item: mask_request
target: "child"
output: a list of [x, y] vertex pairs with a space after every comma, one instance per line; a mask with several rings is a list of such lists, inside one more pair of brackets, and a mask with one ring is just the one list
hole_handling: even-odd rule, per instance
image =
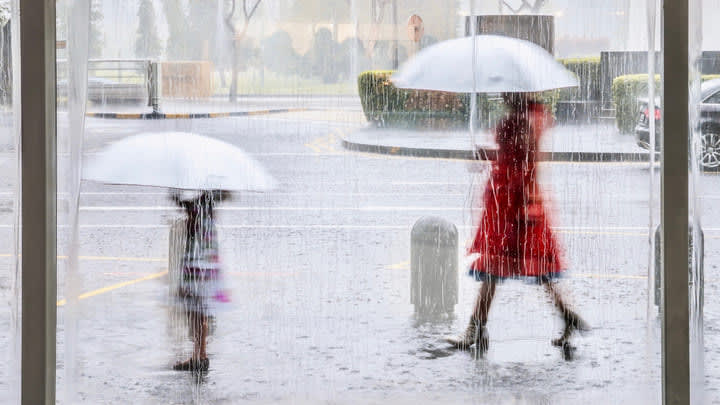
[[186, 242], [181, 267], [178, 298], [186, 313], [193, 342], [193, 353], [189, 360], [177, 363], [173, 366], [173, 370], [204, 371], [209, 370], [209, 361], [206, 350], [208, 331], [208, 321], [213, 316], [218, 303], [229, 301], [228, 296], [221, 286], [221, 270], [213, 208], [215, 203], [229, 198], [229, 192], [218, 190], [203, 190], [197, 198], [184, 200], [176, 193], [172, 194], [172, 199], [186, 211]]

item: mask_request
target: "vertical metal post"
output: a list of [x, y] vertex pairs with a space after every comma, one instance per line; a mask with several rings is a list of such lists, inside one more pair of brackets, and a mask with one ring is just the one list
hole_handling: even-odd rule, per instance
[[392, 0], [392, 15], [393, 33], [394, 39], [393, 44], [393, 69], [397, 70], [399, 67], [399, 38], [398, 15], [397, 0]]
[[55, 404], [56, 334], [56, 149], [55, 4], [55, 0], [20, 0], [21, 108], [21, 213], [22, 253], [21, 374], [21, 401], [22, 405]]
[[160, 83], [159, 68], [160, 66], [157, 62], [149, 61], [147, 63], [148, 102], [148, 106], [152, 106], [152, 112], [156, 114], [160, 113]]
[[664, 0], [663, 5], [664, 79], [664, 130], [662, 154], [661, 197], [663, 288], [663, 320], [662, 324], [663, 404], [668, 405], [690, 405], [689, 262], [689, 143], [689, 84], [690, 80], [689, 63], [689, 0]]

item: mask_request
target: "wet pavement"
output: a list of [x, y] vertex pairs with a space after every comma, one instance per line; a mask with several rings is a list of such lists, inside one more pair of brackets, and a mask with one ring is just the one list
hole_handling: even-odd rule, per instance
[[[267, 109], [296, 108], [318, 109], [327, 110], [328, 105], [334, 106], [334, 108], [349, 112], [354, 111], [361, 111], [360, 99], [356, 96], [310, 96], [302, 94], [280, 96], [239, 96], [235, 102], [229, 102], [227, 97], [217, 97], [190, 102], [182, 99], [162, 99], [159, 105], [161, 113], [214, 113], [244, 111], [251, 111]], [[151, 112], [152, 108], [145, 103], [135, 104], [101, 104], [91, 103], [88, 108], [88, 113], [114, 113], [139, 114]]]
[[[341, 134], [359, 129], [354, 120], [301, 112], [263, 117], [145, 122], [89, 119], [84, 151], [89, 155], [115, 139], [143, 130], [176, 130], [198, 132], [236, 144], [258, 158], [282, 184], [276, 192], [239, 194], [218, 209], [221, 250], [233, 302], [217, 315], [209, 345], [210, 371], [202, 377], [170, 370], [171, 363], [189, 355], [190, 345], [179, 315], [169, 303], [167, 267], [169, 224], [178, 214], [162, 189], [84, 184], [81, 198], [79, 291], [85, 294], [77, 303], [58, 308], [58, 403], [219, 404], [252, 403], [496, 403], [501, 404], [660, 403], [660, 332], [658, 318], [646, 319], [649, 209], [647, 163], [541, 163], [542, 188], [549, 197], [552, 216], [570, 268], [561, 284], [594, 330], [576, 339], [577, 359], [568, 363], [549, 342], [560, 332], [561, 322], [539, 287], [518, 281], [500, 285], [489, 319], [490, 349], [484, 359], [450, 349], [440, 338], [464, 329], [479, 284], [459, 272], [459, 302], [453, 313], [432, 320], [417, 316], [410, 302], [410, 230], [417, 219], [428, 215], [439, 216], [458, 226], [461, 248], [471, 235], [473, 183], [483, 185], [488, 164], [439, 159], [418, 159], [349, 152], [341, 148]], [[720, 297], [717, 290], [720, 237], [720, 177], [708, 173], [701, 178], [703, 220], [706, 237], [705, 345], [708, 403], [720, 403]], [[7, 208], [14, 164], [8, 152], [2, 155], [0, 239], [5, 247], [10, 245], [12, 212]], [[0, 312], [0, 347], [10, 348], [9, 312]], [[60, 212], [59, 255], [67, 254], [67, 214]], [[4, 402], [11, 392], [7, 379], [10, 368], [0, 369], [0, 399]], [[59, 297], [65, 298], [66, 258], [59, 261]], [[0, 294], [7, 303], [13, 299], [6, 272], [2, 272]], [[76, 337], [66, 335], [67, 316], [77, 320]], [[67, 349], [74, 353], [72, 364], [65, 365]], [[9, 255], [0, 257], [3, 268], [9, 269]], [[74, 372], [69, 379], [64, 370], [69, 366]], [[583, 129], [574, 133], [589, 137]]]

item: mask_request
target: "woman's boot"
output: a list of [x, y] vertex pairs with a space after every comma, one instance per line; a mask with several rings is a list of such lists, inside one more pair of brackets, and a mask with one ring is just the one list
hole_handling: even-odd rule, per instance
[[560, 347], [567, 342], [572, 334], [576, 330], [581, 332], [585, 332], [590, 330], [590, 326], [578, 315], [574, 312], [569, 310], [564, 313], [563, 317], [565, 325], [562, 335], [558, 339], [554, 339], [551, 343], [555, 346]]
[[564, 315], [565, 327], [560, 338], [552, 340], [552, 344], [562, 350], [562, 353], [565, 360], [569, 361], [573, 359], [576, 348], [572, 345], [571, 345], [569, 340], [572, 334], [576, 330], [582, 332], [589, 331], [590, 329], [589, 325], [575, 313], [571, 311], [567, 311]]
[[489, 345], [486, 328], [478, 323], [480, 322], [472, 318], [465, 332], [459, 336], [446, 338], [446, 341], [461, 350], [468, 350], [475, 343], [476, 348], [481, 354], [487, 351]]

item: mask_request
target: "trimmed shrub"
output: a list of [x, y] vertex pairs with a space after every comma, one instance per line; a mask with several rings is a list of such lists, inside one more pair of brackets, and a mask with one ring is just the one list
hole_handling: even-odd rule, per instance
[[[633, 74], [627, 75], [619, 76], [613, 80], [612, 89], [612, 96], [615, 109], [617, 127], [621, 133], [631, 133], [634, 129], [638, 121], [639, 109], [638, 98], [647, 97], [648, 91], [648, 74]], [[656, 94], [659, 94], [661, 82], [660, 75], [656, 75], [655, 80]]]
[[[369, 122], [378, 127], [389, 128], [417, 128], [436, 129], [459, 128], [468, 125], [470, 106], [470, 94], [435, 91], [399, 89], [392, 84], [390, 78], [394, 71], [388, 70], [362, 72], [358, 78], [358, 89], [364, 114]], [[477, 100], [477, 128], [491, 128], [505, 113], [505, 108], [498, 95], [479, 94]], [[540, 101], [546, 104], [554, 111], [560, 91], [548, 91], [540, 94]]]
[[358, 76], [358, 86], [362, 107], [367, 120], [377, 127], [408, 128], [448, 128], [464, 125], [467, 121], [467, 99], [465, 95], [445, 92], [399, 89], [391, 83], [390, 77], [395, 71], [366, 71]]
[[582, 101], [599, 100], [601, 92], [600, 81], [600, 56], [596, 57], [570, 58], [559, 59], [559, 62], [563, 64], [565, 68], [574, 73], [578, 79], [578, 87], [574, 88], [560, 90], [558, 97], [561, 100], [569, 100]]
[[377, 126], [382, 127], [388, 126], [388, 118], [390, 114], [401, 112], [408, 95], [408, 91], [396, 88], [389, 80], [394, 71], [367, 71], [360, 74], [358, 78], [358, 89], [362, 107], [367, 120]]

